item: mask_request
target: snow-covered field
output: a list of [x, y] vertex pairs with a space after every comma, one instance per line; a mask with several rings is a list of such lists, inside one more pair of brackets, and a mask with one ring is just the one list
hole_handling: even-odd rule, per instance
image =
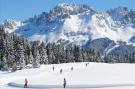
[[[62, 89], [63, 81], [64, 78], [66, 78], [67, 82], [67, 87], [70, 89], [77, 89], [75, 88], [84, 89], [135, 89], [135, 64], [114, 64], [96, 63], [88, 63], [90, 64], [86, 67], [85, 63], [69, 63], [67, 64], [63, 64], [43, 65], [39, 68], [32, 69], [28, 69], [18, 70], [17, 72], [11, 73], [5, 73], [0, 71], [0, 89], [23, 89], [20, 87], [22, 87], [24, 83], [24, 79], [27, 78], [29, 82], [29, 86], [27, 87], [32, 87], [27, 89]], [[62, 74], [60, 74], [60, 69], [64, 70], [63, 71]], [[12, 85], [16, 85], [14, 86], [8, 86], [9, 82]], [[53, 70], [53, 65], [55, 68], [54, 72]], [[71, 70], [71, 68], [72, 67], [75, 69]]]

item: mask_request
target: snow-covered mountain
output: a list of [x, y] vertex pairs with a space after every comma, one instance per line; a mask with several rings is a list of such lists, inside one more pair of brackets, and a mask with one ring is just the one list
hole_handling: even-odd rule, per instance
[[[125, 45], [133, 45], [135, 44], [134, 39], [135, 41], [135, 11], [129, 9], [125, 7], [120, 7], [113, 9], [111, 9], [106, 12], [102, 12], [95, 10], [87, 5], [73, 4], [67, 4], [63, 3], [65, 4], [60, 4], [56, 6], [49, 12], [44, 12], [41, 14], [37, 16], [36, 15], [33, 17], [23, 22], [21, 22], [13, 20], [6, 20], [2, 25], [5, 29], [7, 31], [10, 33], [14, 32], [22, 36], [26, 37], [31, 41], [40, 40], [38, 41], [43, 41], [46, 43], [54, 42], [58, 43], [71, 44], [75, 44], [83, 46], [87, 45], [93, 48], [94, 46], [97, 50], [97, 46], [99, 47], [101, 46], [100, 50], [102, 54], [109, 52], [107, 51], [111, 52], [111, 50], [117, 48], [119, 44], [121, 46], [120, 42], [125, 42]], [[103, 45], [106, 44], [103, 42], [108, 42], [109, 39], [111, 43], [107, 43], [107, 45]], [[92, 44], [93, 41], [97, 43]], [[102, 38], [106, 38], [103, 41]], [[100, 41], [95, 41], [95, 40], [99, 40]], [[114, 43], [113, 44], [113, 45], [110, 44]], [[134, 46], [131, 47], [134, 48]]]

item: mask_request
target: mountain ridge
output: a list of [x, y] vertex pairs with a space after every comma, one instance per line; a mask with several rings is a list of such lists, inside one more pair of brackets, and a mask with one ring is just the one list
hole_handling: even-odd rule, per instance
[[[56, 6], [48, 12], [44, 12], [41, 14], [37, 16], [35, 15], [34, 17], [22, 22], [11, 20], [7, 20], [3, 23], [2, 27], [4, 27], [6, 32], [12, 33], [14, 32], [21, 36], [27, 37], [30, 41], [33, 41], [40, 40], [40, 42], [50, 43], [52, 42], [59, 43], [63, 43], [67, 45], [70, 44], [76, 44], [82, 46], [86, 45], [91, 39], [91, 43], [94, 40], [98, 40], [103, 38], [107, 38], [113, 41], [116, 45], [122, 45], [118, 42], [126, 42], [125, 46], [126, 45], [130, 44], [129, 43], [134, 45], [135, 27], [134, 29], [135, 23], [135, 18], [134, 20], [135, 15], [135, 11], [127, 8], [125, 7], [120, 7], [108, 10], [109, 11], [103, 12], [97, 11], [93, 9], [87, 5], [79, 4], [69, 4], [63, 3], [65, 4], [60, 4]], [[101, 51], [101, 53], [105, 52], [105, 49]], [[103, 45], [100, 49], [104, 48]], [[99, 45], [101, 44], [97, 43], [95, 44]], [[92, 49], [94, 46], [93, 44]], [[135, 46], [131, 47], [134, 48], [134, 47]]]

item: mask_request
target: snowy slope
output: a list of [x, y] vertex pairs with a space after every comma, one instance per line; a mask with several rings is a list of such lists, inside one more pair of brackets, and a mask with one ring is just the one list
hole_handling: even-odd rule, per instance
[[[63, 82], [63, 78], [66, 78], [67, 82], [67, 87], [87, 87], [87, 88], [84, 89], [89, 89], [88, 87], [96, 87], [93, 89], [105, 89], [103, 88], [110, 89], [134, 89], [135, 87], [135, 76], [134, 78], [135, 73], [134, 69], [135, 65], [133, 64], [117, 64], [93, 63], [89, 63], [89, 64], [86, 68], [85, 64], [87, 63], [71, 63], [67, 64], [61, 64], [55, 65], [57, 64], [51, 65], [44, 65], [39, 68], [31, 69], [26, 69], [22, 70], [12, 73], [6, 73], [0, 72], [0, 78], [1, 82], [0, 83], [0, 87], [3, 89], [21, 89], [19, 86], [21, 87], [24, 82], [24, 78], [28, 78], [30, 86], [34, 88], [31, 89], [35, 89], [34, 87], [38, 87], [36, 89], [41, 89], [42, 86], [42, 89], [46, 89], [45, 87], [62, 87]], [[15, 86], [18, 86], [18, 88], [16, 88], [12, 86], [7, 86], [7, 83], [9, 83], [12, 82], [16, 83]], [[59, 72], [61, 68], [63, 69], [63, 73], [61, 75], [60, 72]], [[52, 67], [55, 66], [55, 71], [52, 70]], [[73, 71], [69, 70], [72, 68], [70, 67], [74, 67]], [[53, 88], [49, 88], [47, 89], [52, 89]], [[83, 89], [85, 88], [80, 88]], [[73, 88], [69, 88], [71, 89]]]

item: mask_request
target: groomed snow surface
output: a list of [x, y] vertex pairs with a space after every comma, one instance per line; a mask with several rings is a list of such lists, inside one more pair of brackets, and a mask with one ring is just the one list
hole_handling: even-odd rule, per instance
[[[0, 72], [0, 89], [23, 89], [24, 79], [27, 78], [29, 82], [28, 85], [29, 88], [27, 89], [63, 89], [62, 87], [63, 83], [63, 79], [66, 78], [67, 82], [67, 89], [135, 89], [135, 72], [134, 67], [135, 69], [135, 64], [115, 64], [97, 63], [89, 63], [87, 67], [86, 68], [86, 63], [69, 63], [65, 64], [60, 64], [46, 65], [42, 65], [40, 68], [28, 69], [19, 70], [13, 73]], [[60, 74], [60, 69], [62, 69], [63, 70], [62, 74]], [[55, 68], [54, 72], [53, 70], [53, 65]], [[73, 70], [71, 70], [71, 67], [73, 67]]]

